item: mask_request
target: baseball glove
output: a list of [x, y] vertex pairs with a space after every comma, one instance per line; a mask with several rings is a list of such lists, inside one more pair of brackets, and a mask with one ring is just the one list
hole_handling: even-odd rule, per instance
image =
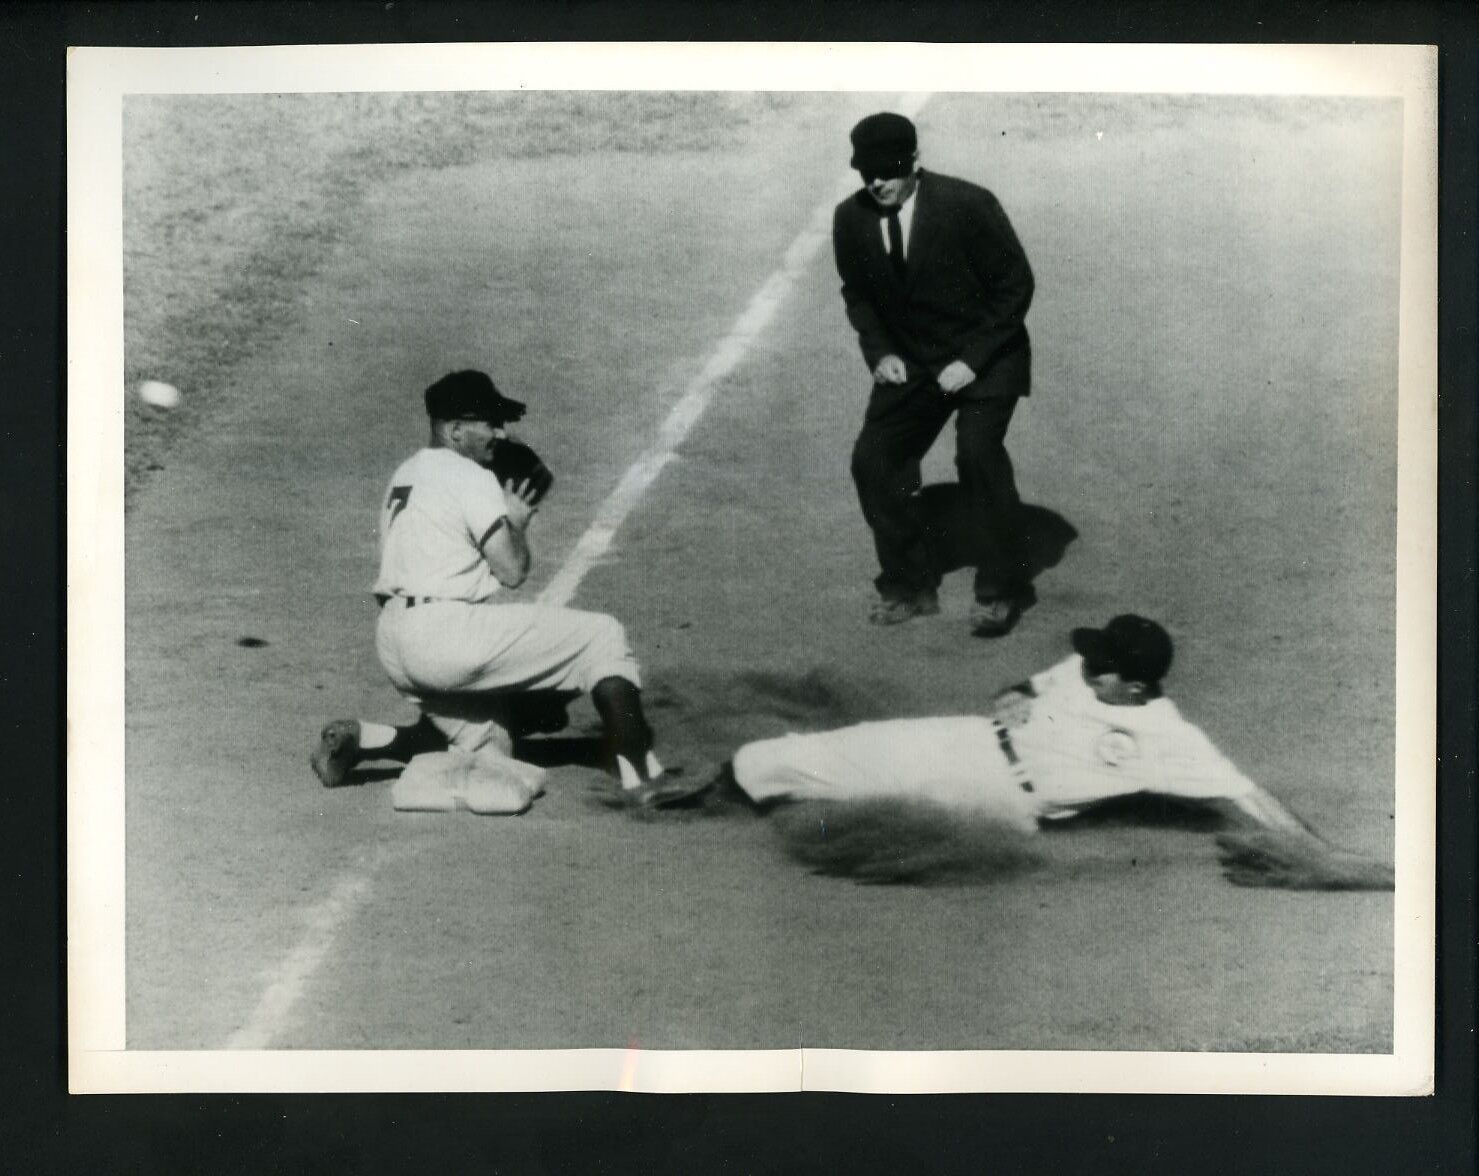
[[1219, 834], [1216, 840], [1224, 877], [1238, 886], [1301, 890], [1394, 890], [1394, 872], [1391, 866], [1372, 858], [1326, 845], [1313, 836], [1287, 833], [1271, 830]]
[[527, 444], [506, 437], [495, 444], [489, 467], [503, 486], [511, 483], [517, 488], [527, 480], [533, 492], [532, 502], [536, 505], [542, 501], [552, 486], [554, 479], [553, 475], [538, 454]]

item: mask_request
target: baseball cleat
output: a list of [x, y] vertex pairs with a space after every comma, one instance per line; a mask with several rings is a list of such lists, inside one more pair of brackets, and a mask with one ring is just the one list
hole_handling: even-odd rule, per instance
[[644, 765], [645, 777], [639, 776], [632, 764], [623, 755], [615, 758], [621, 785], [621, 806], [636, 810], [654, 810], [678, 805], [696, 799], [709, 789], [711, 781], [701, 778], [693, 780], [681, 779], [665, 770], [654, 754], [648, 751]]
[[624, 808], [647, 811], [678, 806], [697, 799], [711, 789], [712, 781], [706, 779], [684, 780], [665, 773], [660, 776], [642, 782], [635, 787], [622, 790]]
[[310, 765], [325, 788], [340, 787], [359, 758], [360, 746], [360, 723], [352, 718], [330, 721], [322, 730], [319, 742], [310, 756]]
[[758, 806], [740, 787], [734, 776], [732, 763], [727, 763], [708, 773], [704, 786], [690, 801], [682, 802], [682, 806], [712, 816], [759, 812]]

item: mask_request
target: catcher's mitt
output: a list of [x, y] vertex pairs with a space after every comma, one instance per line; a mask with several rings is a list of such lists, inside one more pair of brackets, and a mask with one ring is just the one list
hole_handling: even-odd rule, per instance
[[503, 486], [511, 483], [516, 489], [527, 480], [533, 492], [532, 502], [536, 505], [542, 501], [552, 486], [555, 477], [536, 452], [525, 443], [504, 437], [495, 444], [489, 466]]
[[1238, 886], [1304, 890], [1394, 890], [1394, 872], [1391, 866], [1372, 858], [1326, 845], [1313, 836], [1266, 830], [1248, 832], [1224, 833], [1216, 838], [1224, 876]]

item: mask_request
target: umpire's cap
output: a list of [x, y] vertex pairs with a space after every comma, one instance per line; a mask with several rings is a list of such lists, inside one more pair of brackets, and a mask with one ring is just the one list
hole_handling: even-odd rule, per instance
[[1152, 620], [1133, 614], [1124, 614], [1112, 618], [1102, 629], [1076, 628], [1071, 633], [1072, 646], [1094, 669], [1117, 672], [1122, 679], [1150, 684], [1158, 683], [1172, 665], [1173, 643], [1165, 629]]
[[503, 396], [487, 374], [475, 370], [465, 370], [447, 374], [425, 390], [425, 406], [429, 417], [434, 420], [481, 420], [497, 426], [518, 421], [524, 416], [527, 407], [522, 403]]
[[869, 115], [856, 124], [850, 134], [853, 151], [850, 166], [862, 172], [878, 175], [908, 175], [913, 169], [913, 161], [917, 146], [917, 137], [914, 125], [906, 116], [890, 112]]

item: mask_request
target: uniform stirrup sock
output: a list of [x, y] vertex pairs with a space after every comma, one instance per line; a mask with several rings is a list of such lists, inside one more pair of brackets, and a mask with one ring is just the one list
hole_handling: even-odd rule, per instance
[[395, 727], [385, 724], [360, 721], [360, 747], [362, 751], [369, 752], [382, 750], [390, 746], [398, 733]]
[[639, 787], [642, 782], [634, 766], [625, 756], [617, 755], [615, 761], [623, 791], [630, 791]]
[[[622, 755], [616, 755], [615, 760], [623, 790], [633, 790], [645, 782], [629, 759]], [[662, 775], [664, 770], [654, 753], [649, 750], [646, 754], [645, 762], [646, 780], [656, 780]]]
[[394, 739], [381, 750], [380, 754], [385, 758], [409, 763], [411, 759], [422, 753], [448, 750], [448, 742], [444, 734], [423, 716], [414, 724], [392, 728]]

